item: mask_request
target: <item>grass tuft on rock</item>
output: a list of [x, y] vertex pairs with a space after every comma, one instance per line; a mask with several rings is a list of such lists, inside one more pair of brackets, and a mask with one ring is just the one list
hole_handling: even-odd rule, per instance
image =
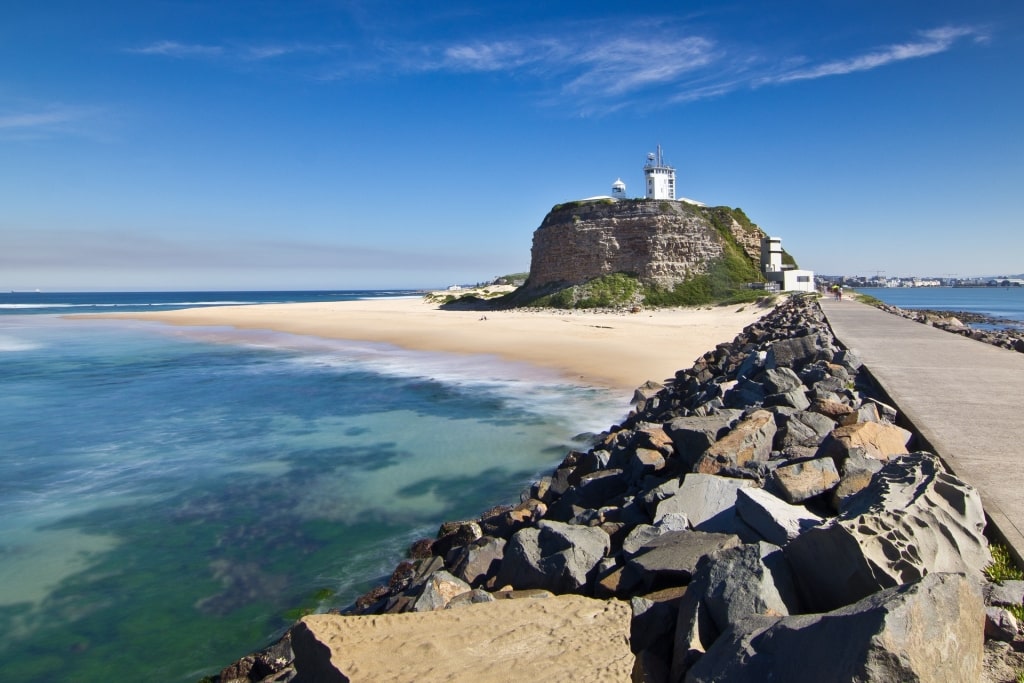
[[991, 581], [998, 584], [1008, 580], [1024, 580], [1024, 572], [1016, 565], [1009, 552], [1008, 548], [1004, 545], [997, 543], [993, 543], [989, 545], [993, 560], [992, 563], [985, 568], [984, 572], [987, 578]]

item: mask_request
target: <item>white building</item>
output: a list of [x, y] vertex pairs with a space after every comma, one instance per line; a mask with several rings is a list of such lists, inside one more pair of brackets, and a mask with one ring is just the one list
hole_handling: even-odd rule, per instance
[[618, 200], [626, 199], [626, 185], [619, 177], [612, 185], [611, 197]]
[[659, 144], [656, 153], [649, 153], [644, 168], [646, 183], [646, 199], [659, 199], [676, 200], [676, 186], [675, 169], [664, 162], [661, 148]]
[[814, 271], [796, 269], [783, 265], [782, 256], [781, 237], [764, 237], [761, 243], [761, 267], [767, 281], [776, 284], [780, 291], [792, 291], [815, 292]]
[[777, 237], [764, 237], [761, 242], [761, 261], [762, 271], [767, 277], [769, 273], [775, 273], [782, 272], [783, 268], [782, 257], [783, 251], [781, 245], [781, 238]]

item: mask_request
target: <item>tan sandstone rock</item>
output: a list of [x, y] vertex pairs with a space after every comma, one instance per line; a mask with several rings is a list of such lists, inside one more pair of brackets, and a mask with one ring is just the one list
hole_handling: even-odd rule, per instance
[[741, 421], [728, 433], [709, 447], [695, 467], [696, 472], [715, 475], [725, 467], [743, 466], [752, 461], [767, 461], [771, 452], [772, 440], [777, 430], [772, 413], [764, 410], [757, 410]]
[[394, 682], [442, 680], [478, 683], [522, 681], [628, 681], [635, 660], [629, 646], [630, 604], [614, 600], [603, 601], [572, 595], [564, 595], [542, 600], [531, 599], [507, 600], [469, 605], [456, 610], [376, 616], [311, 615], [302, 619], [291, 632], [299, 675], [312, 680]]
[[868, 456], [885, 461], [896, 455], [906, 454], [908, 451], [906, 446], [911, 436], [910, 432], [895, 425], [875, 422], [862, 422], [840, 427], [833, 431], [831, 437], [840, 444], [848, 451], [853, 448], [861, 447]]

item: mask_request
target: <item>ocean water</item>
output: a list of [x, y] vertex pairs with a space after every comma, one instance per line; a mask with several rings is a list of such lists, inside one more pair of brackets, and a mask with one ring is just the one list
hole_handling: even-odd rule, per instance
[[577, 433], [603, 430], [624, 416], [629, 396], [572, 384], [533, 368], [486, 358], [408, 352], [392, 347], [223, 328], [182, 328], [130, 321], [63, 319], [56, 312], [270, 301], [296, 301], [402, 295], [398, 292], [141, 295], [1, 295], [0, 300], [0, 625], [0, 681], [197, 680], [280, 635], [300, 610], [342, 607], [387, 576], [414, 539], [433, 535], [441, 521], [475, 516], [494, 504], [517, 501], [521, 487], [559, 461]]
[[[873, 296], [886, 303], [906, 309], [925, 309], [951, 311], [966, 311], [983, 314], [995, 318], [1005, 319], [1019, 322], [1018, 326], [1024, 326], [1024, 287], [925, 287], [911, 288], [861, 288], [857, 290]], [[1000, 325], [996, 327], [1007, 327], [1007, 325]]]

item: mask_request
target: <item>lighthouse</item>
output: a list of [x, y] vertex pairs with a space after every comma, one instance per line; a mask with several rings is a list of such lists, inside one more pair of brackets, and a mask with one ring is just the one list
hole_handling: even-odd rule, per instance
[[644, 173], [646, 181], [646, 199], [660, 199], [675, 200], [675, 169], [664, 162], [662, 148], [658, 144], [656, 153], [649, 153], [644, 168]]
[[612, 198], [619, 200], [626, 199], [626, 185], [619, 177], [612, 185], [611, 194]]

